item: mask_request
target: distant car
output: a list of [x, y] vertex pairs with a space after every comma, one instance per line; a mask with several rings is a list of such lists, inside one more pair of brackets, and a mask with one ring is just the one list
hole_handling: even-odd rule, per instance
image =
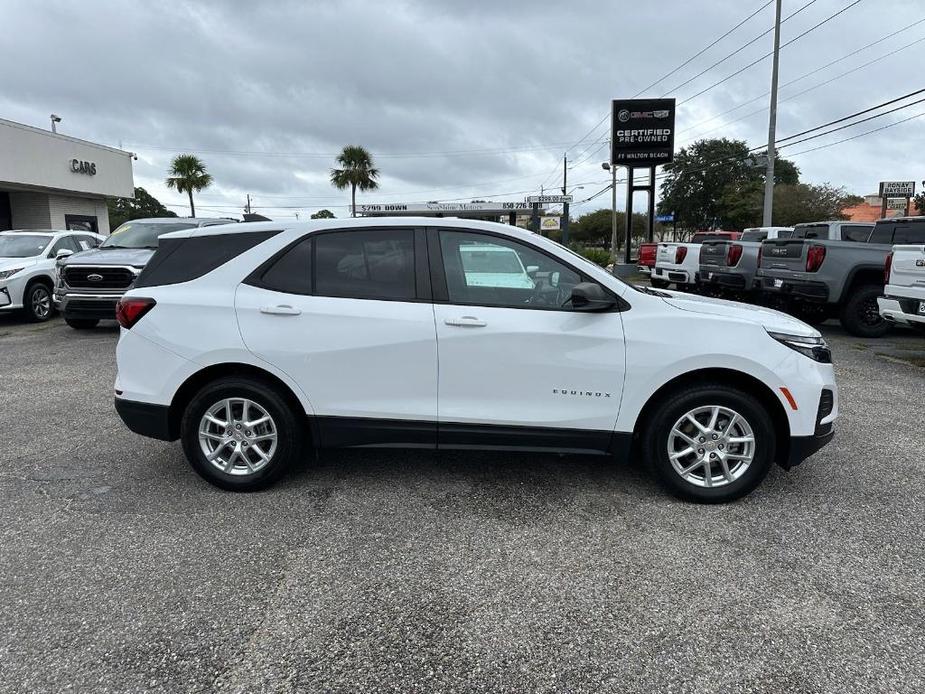
[[704, 240], [700, 250], [700, 268], [696, 279], [701, 289], [709, 293], [746, 299], [759, 290], [754, 284], [758, 265], [758, 255], [763, 239], [790, 238], [793, 233], [793, 227], [760, 227], [745, 229], [738, 241], [722, 238]]
[[158, 238], [165, 233], [192, 228], [232, 223], [231, 219], [165, 217], [132, 220], [121, 225], [97, 249], [74, 258], [66, 258], [58, 263], [58, 275], [54, 290], [54, 301], [69, 326], [76, 329], [88, 329], [96, 326], [101, 319], [115, 319], [115, 308], [119, 299], [131, 286], [158, 246]]
[[116, 311], [122, 328], [117, 349], [116, 410], [132, 432], [165, 440], [182, 440], [187, 459], [202, 477], [222, 488], [243, 492], [268, 486], [302, 455], [304, 443], [320, 449], [350, 446], [578, 452], [643, 458], [666, 488], [684, 498], [713, 503], [738, 498], [756, 487], [775, 461], [789, 469], [833, 438], [838, 401], [830, 352], [818, 331], [788, 315], [762, 308], [625, 284], [597, 265], [549, 239], [510, 226], [472, 220], [393, 218], [252, 223], [169, 233]]
[[879, 312], [878, 298], [884, 294], [884, 265], [893, 245], [925, 243], [925, 225], [916, 220], [924, 218], [890, 218], [879, 220], [869, 232], [859, 228], [854, 239], [845, 233], [840, 240], [829, 240], [825, 237], [796, 236], [801, 225], [795, 226], [793, 238], [762, 241], [757, 277], [766, 298], [787, 307], [787, 311], [807, 322], [818, 322], [837, 316], [846, 331], [858, 337], [880, 337], [890, 330], [891, 325]]
[[650, 281], [653, 287], [664, 288], [673, 283], [682, 291], [688, 291], [697, 287], [697, 276], [700, 264], [700, 249], [703, 242], [711, 239], [730, 240], [737, 240], [740, 236], [739, 232], [726, 231], [696, 232], [690, 242], [663, 242], [658, 244], [655, 267], [652, 272]]
[[647, 242], [639, 244], [637, 264], [637, 271], [642, 274], [649, 276], [654, 268], [656, 261], [656, 255], [658, 247], [658, 243], [654, 242]]
[[47, 321], [53, 314], [52, 296], [55, 280], [55, 265], [57, 259], [89, 250], [99, 245], [106, 237], [91, 232], [50, 230], [13, 230], [0, 232], [0, 312], [21, 311], [27, 320], [38, 322]]
[[[887, 321], [916, 328], [921, 331], [925, 331], [925, 233], [911, 243], [910, 235], [907, 231], [903, 237], [904, 244], [893, 246], [886, 260], [884, 296], [878, 298], [879, 313]], [[925, 231], [925, 217], [909, 218], [908, 227], [915, 226]]]

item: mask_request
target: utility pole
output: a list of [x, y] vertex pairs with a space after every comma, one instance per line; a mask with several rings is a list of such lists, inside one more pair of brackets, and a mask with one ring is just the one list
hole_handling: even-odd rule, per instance
[[611, 187], [612, 193], [612, 207], [611, 211], [612, 221], [611, 254], [613, 261], [614, 275], [616, 271], [617, 259], [616, 255], [618, 240], [618, 228], [616, 214], [617, 207], [616, 176], [616, 166], [608, 162], [603, 162], [601, 167], [605, 170], [610, 170], [612, 174], [612, 183]]
[[247, 197], [247, 200], [245, 210], [246, 213], [249, 214], [251, 213], [251, 200], [249, 192], [246, 197]]
[[778, 84], [781, 15], [782, 0], [776, 0], [776, 13], [774, 35], [773, 62], [771, 88], [767, 154], [767, 163], [764, 202], [763, 207], [763, 226], [768, 227], [772, 226], [773, 214], [774, 179], [775, 161], [776, 127], [777, 112]]
[[563, 154], [563, 176], [562, 195], [567, 195], [567, 152]]

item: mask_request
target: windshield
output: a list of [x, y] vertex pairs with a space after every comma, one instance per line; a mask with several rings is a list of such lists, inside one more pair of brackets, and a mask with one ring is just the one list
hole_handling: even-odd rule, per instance
[[179, 230], [193, 228], [196, 224], [180, 222], [174, 223], [146, 223], [126, 222], [118, 228], [101, 244], [99, 248], [130, 248], [134, 249], [145, 248], [157, 248], [159, 237], [166, 233]]
[[0, 235], [0, 257], [13, 258], [21, 258], [37, 256], [43, 254], [52, 237], [48, 235]]

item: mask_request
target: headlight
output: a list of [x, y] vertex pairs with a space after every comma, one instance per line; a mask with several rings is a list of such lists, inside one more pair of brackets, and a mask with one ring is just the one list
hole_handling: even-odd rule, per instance
[[782, 344], [820, 363], [832, 363], [831, 352], [825, 340], [821, 337], [810, 337], [767, 331], [768, 335]]
[[8, 278], [24, 269], [24, 267], [19, 267], [1, 271], [0, 272], [0, 280]]

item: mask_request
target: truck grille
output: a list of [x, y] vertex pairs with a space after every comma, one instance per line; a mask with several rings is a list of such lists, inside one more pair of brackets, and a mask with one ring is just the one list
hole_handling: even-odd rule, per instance
[[68, 287], [86, 289], [127, 289], [134, 281], [135, 275], [130, 269], [121, 267], [108, 267], [102, 266], [98, 267], [84, 266], [65, 266], [62, 271], [64, 280]]

